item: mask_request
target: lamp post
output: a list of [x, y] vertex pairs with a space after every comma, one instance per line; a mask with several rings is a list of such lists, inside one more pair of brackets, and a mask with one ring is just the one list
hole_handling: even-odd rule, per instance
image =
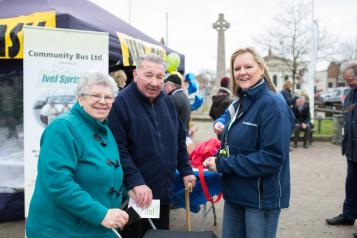
[[131, 26], [131, 5], [132, 1], [130, 0], [129, 1], [128, 7], [129, 13], [129, 23]]
[[307, 90], [309, 98], [310, 110], [310, 111], [312, 118], [312, 122], [313, 120], [314, 114], [314, 110], [315, 82], [315, 74], [317, 58], [317, 53], [319, 37], [319, 31], [317, 22], [314, 19], [314, 0], [312, 0], [312, 4], [311, 23], [311, 42], [310, 57], [310, 61], [308, 77], [308, 83]]

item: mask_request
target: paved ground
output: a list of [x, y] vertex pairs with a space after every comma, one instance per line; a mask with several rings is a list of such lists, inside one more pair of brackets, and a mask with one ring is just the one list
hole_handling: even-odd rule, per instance
[[[344, 182], [346, 171], [346, 164], [344, 159], [340, 154], [340, 147], [326, 142], [315, 142], [311, 148], [307, 149], [300, 148], [294, 149], [291, 153], [291, 177], [292, 187], [291, 204], [290, 208], [282, 211], [277, 237], [282, 238], [352, 238], [352, 234], [357, 228], [356, 226], [344, 227], [334, 227], [326, 225], [324, 219], [339, 214], [344, 196]], [[17, 222], [0, 223], [0, 238], [12, 238], [23, 237], [24, 231], [24, 221]], [[185, 230], [185, 213], [183, 209], [172, 210], [171, 219], [172, 229]], [[211, 122], [194, 122], [198, 129], [196, 136], [196, 141], [201, 141], [212, 136], [211, 127]], [[205, 227], [208, 230], [213, 230], [216, 234], [220, 234], [220, 230], [222, 218], [223, 201], [217, 205], [218, 225], [213, 227], [212, 213], [208, 215]], [[201, 213], [191, 215], [192, 230], [201, 230]]]

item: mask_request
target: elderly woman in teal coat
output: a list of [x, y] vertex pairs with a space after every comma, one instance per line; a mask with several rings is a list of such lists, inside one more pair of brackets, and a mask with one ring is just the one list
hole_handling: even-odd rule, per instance
[[103, 73], [91, 73], [83, 76], [78, 84], [76, 94], [78, 101], [69, 112], [63, 114], [50, 123], [42, 135], [40, 144], [41, 148], [38, 164], [38, 173], [34, 192], [30, 205], [26, 227], [27, 238], [80, 237], [99, 237], [104, 238], [115, 237], [110, 228], [121, 228], [128, 222], [128, 213], [118, 208], [122, 203], [123, 179], [123, 173], [120, 161], [119, 154], [115, 140], [107, 125], [107, 117], [112, 106], [113, 100], [117, 92], [117, 88], [113, 79]]

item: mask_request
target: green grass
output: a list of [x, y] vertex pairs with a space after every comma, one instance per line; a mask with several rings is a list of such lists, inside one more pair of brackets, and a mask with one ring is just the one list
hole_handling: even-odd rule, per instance
[[331, 136], [333, 135], [334, 121], [332, 120], [327, 120], [325, 119], [321, 120], [321, 130], [319, 133], [318, 128], [318, 120], [315, 119], [314, 122], [314, 130], [315, 128], [314, 136]]

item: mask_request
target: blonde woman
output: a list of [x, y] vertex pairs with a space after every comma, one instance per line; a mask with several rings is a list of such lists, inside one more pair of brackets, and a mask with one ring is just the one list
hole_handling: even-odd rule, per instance
[[123, 70], [117, 70], [119, 71], [112, 72], [111, 75], [114, 79], [119, 89], [120, 90], [124, 88], [126, 86], [127, 76]]
[[222, 173], [222, 190], [225, 200], [222, 233], [222, 238], [243, 238], [247, 237], [262, 238], [275, 238], [280, 210], [289, 206], [290, 190], [289, 147], [291, 131], [294, 122], [292, 114], [283, 98], [276, 93], [265, 64], [261, 56], [252, 48], [244, 48], [233, 52], [231, 59], [231, 69], [233, 81], [233, 89], [238, 99], [231, 104], [227, 110], [222, 139], [222, 146], [219, 156], [208, 158], [203, 164], [211, 171], [217, 171]]

